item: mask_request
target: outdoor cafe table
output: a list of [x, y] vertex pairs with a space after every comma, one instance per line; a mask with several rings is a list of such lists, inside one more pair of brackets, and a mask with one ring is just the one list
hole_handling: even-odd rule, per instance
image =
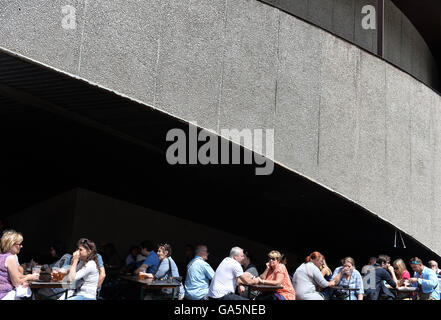
[[141, 286], [140, 299], [143, 300], [145, 296], [144, 290], [158, 290], [170, 288], [172, 289], [172, 301], [174, 298], [176, 288], [180, 286], [180, 283], [174, 279], [170, 280], [155, 280], [151, 278], [143, 279], [144, 280], [139, 279], [139, 276], [129, 275], [122, 275], [121, 278], [128, 281], [139, 284]]
[[280, 289], [283, 289], [283, 286], [268, 285], [262, 284], [256, 284], [254, 285], [249, 285], [248, 295], [248, 299], [251, 299], [251, 291], [270, 292], [275, 292]]
[[419, 288], [410, 286], [406, 287], [402, 286], [400, 287], [392, 288], [389, 284], [385, 284], [386, 288], [396, 291], [398, 296], [398, 293], [408, 294], [408, 297], [410, 297], [411, 293], [415, 292]]
[[53, 295], [44, 298], [46, 298], [46, 299], [51, 297], [60, 295], [61, 293], [65, 293], [65, 298], [67, 298], [68, 292], [68, 290], [74, 290], [75, 288], [74, 284], [73, 283], [65, 282], [45, 281], [38, 280], [36, 281], [31, 281], [29, 284], [30, 287], [32, 292], [32, 295], [34, 295], [36, 290], [38, 289], [45, 288], [60, 288], [65, 289], [65, 290]]
[[348, 291], [349, 300], [351, 300], [351, 291], [357, 291], [360, 289], [358, 288], [354, 288], [338, 286], [335, 286], [331, 288], [334, 290], [339, 290]]

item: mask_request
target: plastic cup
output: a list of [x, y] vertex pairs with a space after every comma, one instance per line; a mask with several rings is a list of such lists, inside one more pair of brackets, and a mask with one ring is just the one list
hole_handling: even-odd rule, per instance
[[67, 269], [63, 268], [62, 267], [59, 271], [58, 276], [58, 280], [61, 281], [62, 281], [64, 277], [65, 277], [67, 273]]
[[141, 271], [139, 274], [139, 279], [141, 280], [145, 280], [147, 275], [147, 273]]
[[60, 268], [56, 267], [54, 267], [53, 269], [52, 267], [51, 276], [51, 281], [56, 282], [60, 281], [59, 280], [59, 272]]
[[35, 266], [33, 267], [32, 268], [32, 274], [37, 274], [39, 275], [41, 270], [41, 266]]

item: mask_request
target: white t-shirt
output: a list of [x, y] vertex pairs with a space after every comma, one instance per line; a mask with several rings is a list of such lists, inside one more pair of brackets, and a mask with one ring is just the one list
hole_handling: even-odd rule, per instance
[[208, 297], [215, 298], [220, 298], [230, 293], [234, 293], [237, 283], [237, 278], [243, 274], [243, 270], [241, 264], [237, 261], [232, 258], [226, 257], [220, 264], [216, 270], [209, 289]]
[[83, 296], [87, 298], [96, 299], [97, 288], [99, 277], [99, 272], [96, 265], [95, 261], [91, 260], [83, 267], [83, 262], [81, 261], [78, 265], [75, 280], [76, 287], [79, 288], [76, 294]]

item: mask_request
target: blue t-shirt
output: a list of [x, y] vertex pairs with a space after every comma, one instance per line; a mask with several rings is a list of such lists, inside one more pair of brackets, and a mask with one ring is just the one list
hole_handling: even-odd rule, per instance
[[159, 263], [159, 259], [156, 253], [152, 250], [148, 255], [146, 259], [144, 260], [143, 264], [147, 265], [147, 268], [145, 272], [148, 273], [155, 274], [158, 268]]
[[[100, 268], [104, 267], [103, 259], [101, 255], [97, 253], [97, 258], [98, 268]], [[71, 263], [72, 259], [72, 255], [69, 254], [69, 256], [71, 256], [67, 259], [65, 259], [65, 263], [64, 263], [63, 267], [69, 267]], [[67, 254], [63, 256], [63, 258], [68, 255], [68, 254]]]
[[209, 289], [210, 282], [212, 279], [215, 273], [211, 266], [200, 257], [196, 256], [187, 266], [188, 269], [185, 284], [185, 297], [191, 300], [200, 300], [207, 296]]

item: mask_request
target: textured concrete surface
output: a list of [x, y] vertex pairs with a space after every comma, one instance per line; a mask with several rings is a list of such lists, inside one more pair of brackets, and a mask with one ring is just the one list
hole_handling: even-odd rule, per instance
[[[197, 121], [203, 127], [214, 131], [220, 128], [267, 128], [275, 130], [275, 161], [339, 193], [393, 224], [441, 255], [441, 244], [437, 239], [441, 226], [441, 97], [404, 72], [347, 42], [281, 11], [254, 0], [124, 1], [69, 1], [77, 7], [78, 28], [74, 31], [61, 29], [61, 2], [21, 1], [0, 1], [0, 46], [138, 99], [153, 107], [189, 121]], [[414, 70], [425, 70], [424, 65], [413, 62], [425, 45], [412, 37], [395, 43], [402, 51], [393, 58]], [[362, 35], [355, 25], [354, 38], [362, 36], [367, 47], [376, 43], [371, 36]], [[390, 32], [408, 32], [413, 28], [402, 18], [402, 27]], [[319, 15], [325, 16], [332, 8], [322, 2]], [[307, 15], [319, 2], [308, 1]], [[350, 12], [351, 5], [347, 2], [342, 12]], [[340, 14], [336, 10], [330, 17], [338, 18]], [[17, 12], [26, 3], [27, 7]]]
[[[360, 13], [365, 5], [371, 5], [378, 9], [378, 0], [261, 0], [274, 5], [301, 18], [305, 19], [373, 53], [377, 54], [377, 30], [366, 30], [362, 28], [361, 22], [365, 14]], [[416, 29], [409, 21], [407, 17], [389, 0], [385, 0], [384, 58], [402, 68], [425, 83], [433, 87], [437, 87], [439, 76], [437, 67], [433, 67], [436, 63], [428, 47]], [[409, 63], [409, 59], [415, 63]]]

